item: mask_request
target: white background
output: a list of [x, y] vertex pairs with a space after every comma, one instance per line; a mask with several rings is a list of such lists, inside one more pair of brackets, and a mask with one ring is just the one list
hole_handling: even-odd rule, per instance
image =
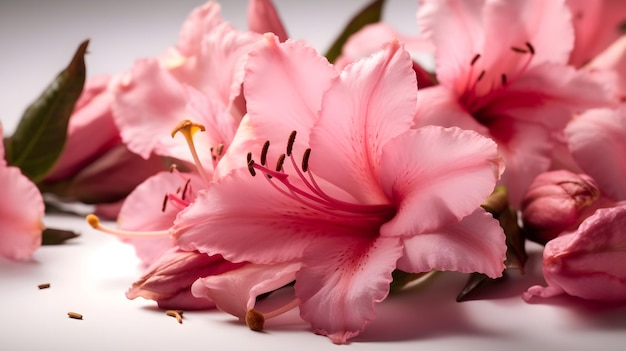
[[[51, 216], [46, 218], [47, 226], [79, 230], [82, 236], [63, 246], [40, 248], [33, 262], [19, 263], [0, 259], [0, 350], [303, 350], [338, 350], [327, 338], [313, 335], [294, 313], [269, 322], [265, 333], [252, 332], [229, 316], [218, 312], [187, 312], [182, 326], [147, 301], [126, 299], [123, 294], [140, 272], [132, 250], [113, 238], [91, 230], [81, 218]], [[531, 256], [526, 275], [514, 274], [506, 283], [495, 287], [484, 299], [460, 303], [453, 300], [466, 279], [462, 274], [445, 274], [430, 285], [391, 297], [379, 305], [377, 319], [346, 349], [365, 350], [503, 350], [554, 349], [582, 350], [589, 349], [621, 349], [626, 342], [626, 310], [624, 306], [593, 303], [570, 298], [556, 298], [541, 304], [525, 304], [519, 296], [528, 286], [541, 282], [540, 247], [530, 244]], [[19, 115], [68, 61], [79, 43], [86, 38], [91, 38], [87, 60], [88, 75], [119, 72], [129, 67], [135, 58], [156, 55], [176, 42], [179, 28], [189, 11], [201, 1], [9, 0], [0, 0], [0, 118], [8, 134], [12, 131]], [[351, 15], [368, 1], [358, 0], [323, 0], [309, 1], [275, 0], [291, 37], [307, 40], [324, 52]], [[416, 34], [415, 1], [389, 0], [385, 17], [405, 34]], [[240, 28], [246, 28], [245, 0], [222, 1], [224, 17]], [[67, 318], [67, 311], [81, 312], [86, 317], [81, 321]], [[47, 282], [52, 284], [50, 289], [38, 290], [36, 285]]]

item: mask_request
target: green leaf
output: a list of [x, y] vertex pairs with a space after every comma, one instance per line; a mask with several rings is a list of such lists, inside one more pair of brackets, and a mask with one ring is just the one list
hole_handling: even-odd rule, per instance
[[42, 236], [42, 245], [58, 245], [62, 244], [67, 240], [75, 238], [79, 236], [79, 234], [75, 232], [68, 230], [56, 229], [52, 228], [48, 228], [43, 231]]
[[76, 102], [82, 91], [86, 76], [86, 69], [84, 59], [88, 44], [88, 40], [81, 43], [69, 65], [62, 71], [57, 76], [38, 98], [25, 111], [13, 135], [4, 140], [8, 165], [19, 167], [24, 174], [36, 183], [45, 177], [60, 155], [65, 144], [68, 123]]
[[331, 47], [325, 55], [329, 62], [333, 63], [340, 56], [343, 47], [350, 36], [369, 24], [375, 23], [380, 21], [383, 7], [385, 0], [375, 0], [359, 12], [348, 24], [332, 45]]

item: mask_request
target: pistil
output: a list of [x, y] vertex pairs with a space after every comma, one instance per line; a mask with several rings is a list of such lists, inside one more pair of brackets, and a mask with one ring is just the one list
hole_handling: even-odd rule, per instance
[[206, 183], [209, 184], [211, 179], [206, 172], [201, 162], [197, 152], [195, 146], [193, 139], [194, 134], [199, 131], [205, 131], [205, 127], [200, 124], [194, 123], [188, 120], [184, 120], [177, 125], [172, 131], [171, 135], [173, 137], [180, 132], [184, 137], [189, 147], [192, 156], [199, 174]]

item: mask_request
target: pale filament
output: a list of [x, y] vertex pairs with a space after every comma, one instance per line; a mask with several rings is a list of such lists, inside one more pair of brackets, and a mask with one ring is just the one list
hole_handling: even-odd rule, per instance
[[90, 214], [85, 217], [87, 221], [91, 227], [99, 231], [119, 237], [124, 238], [160, 238], [169, 236], [169, 230], [151, 231], [131, 231], [119, 229], [112, 228], [105, 226], [101, 224], [99, 219], [95, 214]]

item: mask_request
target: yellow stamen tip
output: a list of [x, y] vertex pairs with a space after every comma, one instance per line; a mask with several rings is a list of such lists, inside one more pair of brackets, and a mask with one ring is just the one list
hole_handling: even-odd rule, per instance
[[263, 314], [253, 309], [251, 309], [246, 313], [245, 320], [246, 323], [249, 328], [254, 331], [263, 331], [264, 326], [265, 318]]
[[172, 130], [171, 135], [173, 137], [179, 132], [183, 134], [187, 138], [191, 138], [196, 132], [201, 131], [205, 131], [205, 127], [201, 124], [195, 123], [188, 120], [183, 120]]
[[100, 222], [99, 218], [95, 215], [94, 214], [90, 214], [86, 216], [86, 220], [92, 228], [96, 229], [100, 227]]

